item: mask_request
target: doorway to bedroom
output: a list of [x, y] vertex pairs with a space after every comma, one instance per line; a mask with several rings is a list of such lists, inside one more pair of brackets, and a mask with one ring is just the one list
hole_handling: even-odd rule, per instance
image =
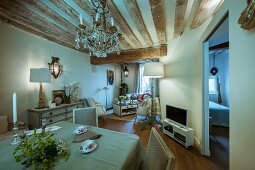
[[229, 26], [228, 13], [223, 18], [221, 22], [217, 25], [215, 29], [204, 44], [203, 65], [203, 94], [204, 132], [204, 154], [209, 156], [210, 154], [211, 159], [224, 167], [224, 169], [229, 169]]

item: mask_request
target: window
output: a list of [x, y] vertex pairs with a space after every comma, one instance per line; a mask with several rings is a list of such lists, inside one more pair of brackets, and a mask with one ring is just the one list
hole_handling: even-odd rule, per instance
[[145, 77], [143, 76], [144, 66], [143, 64], [139, 64], [139, 78], [140, 76], [139, 81], [139, 85], [140, 85], [139, 89], [139, 93], [144, 93], [149, 92], [150, 94], [150, 79], [147, 77]]
[[217, 94], [217, 80], [216, 76], [209, 76], [209, 94]]

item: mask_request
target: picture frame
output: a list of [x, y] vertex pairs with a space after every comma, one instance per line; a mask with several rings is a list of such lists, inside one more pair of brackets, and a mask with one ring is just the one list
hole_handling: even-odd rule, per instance
[[52, 93], [52, 100], [55, 104], [56, 102], [56, 106], [60, 106], [58, 105], [64, 104], [65, 98], [65, 90], [53, 90]]
[[107, 70], [107, 85], [113, 85], [114, 81], [114, 72], [111, 70]]

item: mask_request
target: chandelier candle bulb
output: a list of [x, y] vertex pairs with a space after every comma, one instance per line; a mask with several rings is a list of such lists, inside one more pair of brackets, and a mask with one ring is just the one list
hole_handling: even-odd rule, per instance
[[82, 13], [81, 15], [80, 13], [80, 23], [82, 26], [83, 22]]
[[114, 26], [114, 19], [115, 18], [111, 17], [111, 26]]
[[14, 123], [17, 122], [17, 109], [16, 98], [16, 94], [14, 91], [13, 96], [13, 121]]
[[96, 20], [95, 18], [96, 22], [100, 20], [100, 14], [98, 13], [96, 13]]

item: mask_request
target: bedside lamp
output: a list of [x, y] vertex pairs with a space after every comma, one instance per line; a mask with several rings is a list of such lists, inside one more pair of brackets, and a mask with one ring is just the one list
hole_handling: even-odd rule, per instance
[[[145, 76], [153, 79], [156, 78], [163, 78], [164, 76], [164, 67], [163, 63], [159, 62], [148, 62], [144, 64], [144, 69], [143, 76]], [[152, 114], [153, 115], [149, 116], [149, 121], [144, 123], [154, 123], [162, 125], [163, 124], [156, 119], [156, 115], [154, 115], [153, 100], [155, 95], [154, 92], [154, 83], [152, 79], [151, 83], [152, 95], [152, 106], [151, 108]]]
[[43, 108], [47, 107], [45, 99], [43, 95], [42, 84], [43, 83], [49, 83], [51, 79], [50, 74], [50, 70], [47, 68], [30, 68], [30, 82], [33, 82], [40, 83], [39, 97], [38, 108]]

